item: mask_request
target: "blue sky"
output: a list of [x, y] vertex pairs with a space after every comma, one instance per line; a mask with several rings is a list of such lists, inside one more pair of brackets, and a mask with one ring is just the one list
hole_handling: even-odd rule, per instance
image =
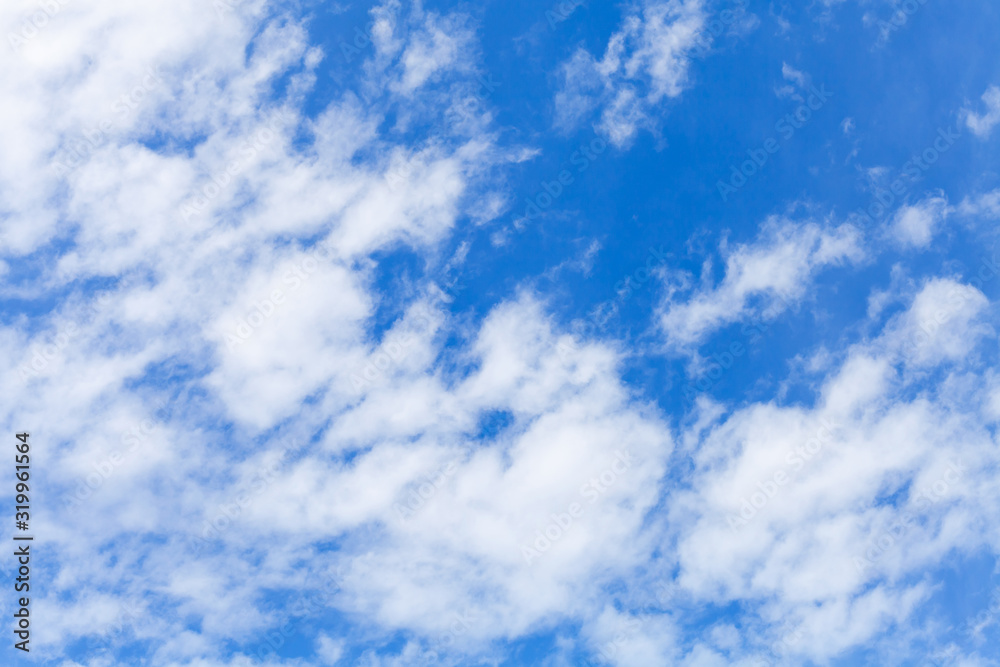
[[485, 665], [690, 665], [1000, 665], [998, 369], [1000, 61], [996, 45], [1000, 9], [992, 3], [903, 0], [550, 2], [345, 2], [25, 0], [0, 7], [0, 147], [0, 343], [4, 431], [33, 433], [32, 652], [5, 647], [4, 664], [179, 667]]

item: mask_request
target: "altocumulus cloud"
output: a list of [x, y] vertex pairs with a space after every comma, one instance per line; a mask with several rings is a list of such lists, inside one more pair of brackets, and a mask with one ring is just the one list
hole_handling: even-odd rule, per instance
[[[535, 664], [695, 665], [827, 663], [888, 637], [898, 643], [929, 627], [913, 649], [929, 653], [947, 643], [934, 612], [935, 573], [952, 559], [997, 554], [999, 379], [996, 369], [996, 253], [986, 241], [998, 213], [996, 185], [914, 190], [876, 227], [838, 213], [858, 207], [801, 201], [798, 186], [779, 195], [788, 208], [754, 209], [734, 239], [678, 223], [624, 264], [649, 266], [647, 247], [662, 261], [627, 306], [650, 306], [627, 324], [637, 337], [575, 336], [558, 289], [546, 292], [527, 251], [509, 275], [470, 248], [518, 213], [515, 179], [532, 157], [569, 153], [537, 137], [553, 125], [569, 134], [588, 124], [624, 157], [644, 133], [668, 132], [662, 113], [711, 80], [692, 71], [719, 7], [699, 0], [640, 0], [617, 9], [599, 37], [549, 53], [548, 112], [534, 132], [512, 131], [511, 118], [492, 107], [520, 85], [487, 54], [482, 14], [390, 0], [360, 10], [295, 2], [54, 0], [0, 5], [0, 28], [11, 48], [0, 52], [0, 220], [2, 423], [6, 433], [32, 431], [38, 559], [32, 601], [34, 658], [52, 665], [148, 664], [157, 666]], [[730, 398], [705, 390], [690, 401], [657, 385], [662, 364], [691, 370], [731, 327], [823, 328], [838, 297], [856, 306], [850, 323], [796, 345], [772, 333], [770, 383]], [[592, 187], [595, 168], [552, 207], [587, 260], [572, 262], [599, 293], [591, 269], [627, 216], [596, 234], [580, 211], [555, 211]], [[978, 107], [953, 106], [982, 147], [996, 123], [995, 86]], [[968, 262], [932, 262], [933, 251], [961, 231], [977, 241]], [[338, 17], [341, 35], [364, 35], [348, 54], [317, 27], [324, 13]], [[479, 287], [445, 294], [442, 276], [451, 270]], [[573, 6], [547, 34], [568, 30], [586, 8]], [[788, 19], [742, 17], [741, 35], [768, 19], [784, 32]], [[716, 164], [698, 188], [715, 207]], [[767, 64], [777, 76], [803, 76], [777, 60]], [[703, 261], [694, 271], [673, 261], [684, 252]]]

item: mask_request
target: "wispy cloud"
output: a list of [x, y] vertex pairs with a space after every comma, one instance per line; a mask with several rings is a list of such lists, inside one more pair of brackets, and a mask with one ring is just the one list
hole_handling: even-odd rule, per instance
[[556, 97], [557, 126], [567, 128], [585, 121], [592, 112], [600, 112], [596, 127], [616, 146], [627, 146], [633, 141], [639, 129], [649, 126], [656, 111], [665, 100], [679, 96], [689, 82], [689, 65], [707, 16], [700, 0], [647, 0], [626, 14], [620, 27], [610, 38], [603, 56], [599, 61], [583, 49], [578, 50], [562, 67], [562, 86]]
[[806, 295], [808, 286], [817, 273], [826, 267], [860, 262], [865, 256], [860, 230], [848, 224], [836, 226], [771, 218], [765, 223], [758, 238], [754, 242], [725, 249], [725, 274], [718, 284], [711, 284], [710, 265], [706, 265], [704, 279], [688, 296], [683, 296], [685, 281], [672, 284], [660, 318], [660, 325], [670, 344], [682, 347], [695, 344], [715, 330], [753, 315], [773, 317]]

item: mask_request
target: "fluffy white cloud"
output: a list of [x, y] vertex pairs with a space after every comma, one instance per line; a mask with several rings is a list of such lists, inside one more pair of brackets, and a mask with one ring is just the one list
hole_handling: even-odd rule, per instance
[[[866, 641], [893, 623], [903, 621], [931, 592], [919, 573], [953, 551], [972, 553], [986, 541], [995, 547], [997, 532], [987, 529], [999, 500], [986, 471], [997, 464], [996, 443], [988, 424], [993, 422], [974, 397], [978, 364], [971, 356], [982, 338], [987, 299], [977, 290], [949, 279], [928, 281], [906, 311], [891, 319], [880, 336], [852, 347], [837, 370], [824, 381], [812, 406], [753, 404], [724, 415], [717, 412], [694, 435], [698, 442], [690, 491], [679, 491], [669, 507], [679, 540], [680, 584], [704, 598], [721, 602], [738, 598], [758, 607], [762, 618], [773, 624], [791, 623], [803, 636], [787, 650], [817, 660]], [[941, 374], [937, 382], [915, 394], [933, 368]]]
[[[484, 324], [471, 350], [479, 370], [455, 383], [422, 368], [368, 393], [358, 405], [341, 414], [323, 443], [334, 450], [348, 443], [361, 454], [350, 467], [326, 462], [323, 452], [302, 460], [266, 491], [260, 508], [247, 519], [265, 531], [277, 521], [290, 540], [320, 534], [367, 537], [341, 552], [350, 607], [390, 625], [441, 634], [452, 620], [449, 610], [467, 610], [478, 616], [469, 633], [482, 639], [523, 632], [534, 623], [563, 616], [568, 600], [579, 600], [594, 577], [612, 577], [643, 562], [647, 547], [640, 535], [644, 513], [656, 502], [658, 481], [671, 446], [670, 434], [654, 415], [631, 405], [616, 376], [614, 355], [598, 346], [582, 345], [561, 353], [558, 345], [569, 343], [554, 332], [537, 304], [525, 299], [498, 308]], [[482, 444], [475, 435], [482, 417], [496, 410], [511, 414], [512, 424]]]
[[[404, 244], [421, 252], [439, 246], [465, 210], [481, 212], [479, 174], [510, 158], [496, 150], [486, 120], [451, 125], [421, 145], [406, 144], [381, 126], [391, 109], [423, 123], [463, 104], [474, 63], [465, 19], [387, 5], [375, 9], [374, 45], [360, 93], [340, 96], [312, 120], [299, 112], [323, 54], [309, 47], [304, 25], [249, 3], [218, 12], [208, 3], [134, 5], [79, 2], [71, 22], [58, 19], [6, 59], [20, 58], [0, 108], [13, 155], [0, 170], [0, 188], [8, 196], [7, 256], [45, 257], [37, 285], [5, 288], [31, 299], [61, 292], [59, 306], [30, 326], [24, 319], [2, 329], [6, 375], [3, 422], [10, 431], [34, 423], [33, 437], [52, 446], [42, 463], [52, 485], [42, 526], [54, 558], [49, 593], [37, 599], [39, 613], [62, 620], [39, 630], [38, 639], [55, 658], [74, 640], [104, 635], [117, 648], [135, 639], [155, 639], [154, 664], [225, 664], [224, 646], [235, 641], [253, 655], [259, 631], [286, 625], [290, 611], [263, 603], [264, 589], [313, 590], [316, 580], [337, 576], [335, 596], [324, 604], [365, 615], [387, 633], [397, 628], [437, 637], [449, 631], [452, 610], [467, 610], [473, 640], [513, 635], [567, 615], [596, 616], [603, 603], [577, 607], [594, 581], [618, 577], [645, 561], [650, 545], [641, 535], [645, 513], [654, 505], [673, 439], [653, 409], [633, 404], [609, 349], [560, 335], [529, 295], [494, 310], [458, 361], [477, 369], [464, 377], [447, 377], [438, 365], [444, 316], [427, 284], [404, 296], [401, 316], [376, 339], [371, 333], [373, 311], [386, 297], [374, 290], [374, 251]], [[325, 635], [317, 639], [317, 659], [334, 665], [344, 647]], [[490, 415], [507, 415], [511, 425], [481, 441], [476, 430]], [[285, 74], [292, 78], [285, 97], [274, 98], [271, 84]], [[18, 8], [4, 5], [5, 27], [19, 20]], [[403, 651], [430, 656], [426, 641]], [[335, 555], [318, 547], [333, 540], [341, 545]], [[94, 63], [80, 72], [80, 51]]]
[[[405, 246], [425, 252], [449, 236], [463, 211], [474, 209], [482, 220], [480, 175], [508, 158], [496, 151], [487, 122], [464, 107], [475, 60], [465, 37], [451, 29], [467, 19], [389, 5], [374, 10], [380, 19], [361, 91], [337, 96], [313, 119], [300, 112], [325, 54], [309, 46], [305, 24], [256, 2], [113, 3], [80, 0], [66, 4], [13, 48], [0, 50], [5, 76], [0, 83], [0, 135], [10, 151], [0, 169], [5, 265], [31, 266], [35, 280], [5, 282], [4, 295], [58, 304], [44, 315], [16, 318], [0, 331], [5, 372], [1, 421], [10, 432], [32, 424], [48, 486], [40, 528], [50, 537], [52, 586], [35, 603], [52, 622], [37, 634], [54, 659], [76, 638], [98, 636], [122, 618], [114, 643], [162, 637], [152, 661], [159, 665], [221, 656], [227, 641], [251, 641], [251, 632], [281, 624], [280, 612], [263, 611], [262, 591], [292, 571], [289, 552], [269, 551], [262, 568], [233, 554], [190, 553], [202, 533], [234, 536], [228, 512], [250, 513], [279, 470], [290, 468], [322, 424], [360, 399], [352, 377], [376, 362], [397, 334], [412, 340], [399, 372], [427, 362], [434, 321], [403, 315], [391, 333], [372, 337], [371, 314], [387, 298], [375, 292], [373, 251]], [[419, 144], [401, 140], [397, 129], [378, 129], [399, 104], [420, 123], [460, 106], [468, 123], [439, 122], [441, 131]], [[38, 6], [14, 2], [0, 7], [0, 28], [18, 33]], [[400, 485], [430, 465], [420, 455], [400, 460]], [[432, 286], [420, 285], [407, 298], [414, 304], [426, 302]], [[205, 614], [200, 633], [185, 632], [185, 618]], [[122, 616], [120, 604], [143, 600], [141, 612]], [[281, 423], [315, 401], [294, 425]], [[114, 543], [115, 557], [100, 554]]]
[[[35, 528], [46, 538], [35, 610], [43, 660], [62, 661], [73, 642], [99, 640], [114, 650], [142, 644], [151, 665], [244, 665], [267, 646], [259, 639], [325, 613], [345, 614], [372, 645], [406, 637], [394, 657], [368, 651], [357, 662], [369, 665], [468, 664], [470, 655], [490, 659], [492, 643], [570, 624], [583, 628], [578, 638], [559, 640], [567, 662], [578, 648], [622, 665], [721, 665], [752, 658], [752, 640], [724, 622], [693, 639], [684, 635], [682, 605], [747, 603], [747, 626], [779, 638], [793, 622], [801, 651], [821, 659], [861, 642], [926, 599], [928, 586], [903, 580], [952, 550], [996, 543], [996, 495], [983, 471], [993, 466], [1000, 393], [998, 378], [971, 365], [992, 332], [984, 295], [950, 277], [927, 281], [878, 336], [851, 347], [820, 386], [814, 406], [751, 404], [736, 411], [704, 402], [675, 429], [620, 378], [623, 352], [608, 342], [572, 339], [530, 290], [506, 299], [476, 324], [449, 319], [439, 287], [419, 277], [392, 293], [378, 288], [380, 254], [402, 249], [423, 259], [440, 255], [463, 218], [486, 223], [504, 207], [487, 174], [525, 154], [498, 148], [489, 112], [467, 104], [479, 73], [471, 19], [390, 1], [373, 9], [372, 47], [360, 64], [358, 89], [324, 99], [315, 84], [325, 53], [311, 46], [307, 24], [254, 0], [143, 2], [71, 0], [27, 32], [37, 4], [17, 1], [0, 5], [1, 32], [22, 36], [0, 55], [0, 118], [4, 296], [34, 303], [41, 315], [14, 314], [0, 326], [0, 421], [8, 434], [32, 426], [40, 493]], [[725, 276], [703, 281], [684, 301], [676, 288], [657, 315], [670, 343], [683, 348], [752, 313], [766, 318], [807, 297], [809, 285], [824, 268], [865, 259], [858, 229], [772, 219], [752, 243], [724, 249]], [[579, 50], [567, 66], [560, 106], [569, 118], [601, 108], [600, 129], [622, 146], [686, 85], [689, 52], [705, 22], [701, 2], [647, 1], [628, 14], [599, 61]], [[328, 628], [312, 637], [315, 664], [341, 664], [354, 648]], [[937, 223], [900, 216], [900, 237], [925, 246]], [[769, 498], [735, 533], [728, 522], [756, 492]], [[920, 518], [901, 535], [893, 533], [897, 512], [908, 507]], [[758, 486], [780, 469], [789, 477], [772, 496]], [[895, 547], [868, 555], [885, 530]], [[826, 455], [805, 456], [816, 437]], [[668, 494], [670, 474], [688, 483]], [[414, 143], [414, 126], [433, 128]]]

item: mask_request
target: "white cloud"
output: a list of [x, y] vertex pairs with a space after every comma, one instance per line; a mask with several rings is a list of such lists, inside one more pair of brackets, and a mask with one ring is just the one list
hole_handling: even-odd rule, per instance
[[927, 282], [916, 296], [909, 311], [890, 324], [886, 339], [894, 344], [915, 365], [935, 365], [944, 360], [957, 361], [967, 356], [976, 345], [978, 337], [986, 334], [989, 330], [975, 326], [977, 317], [989, 305], [986, 297], [976, 288], [946, 279], [938, 279]]
[[812, 222], [801, 224], [772, 217], [765, 223], [759, 236], [752, 244], [736, 246], [726, 254], [725, 274], [720, 283], [713, 286], [709, 277], [690, 297], [681, 300], [674, 291], [663, 306], [660, 324], [669, 342], [677, 347], [695, 344], [716, 329], [741, 320], [753, 313], [768, 319], [781, 312], [791, 303], [803, 298], [812, 279], [820, 270], [828, 266], [860, 261], [865, 257], [859, 229], [847, 224], [836, 227], [824, 227]]
[[[437, 353], [432, 319], [404, 315], [383, 340], [372, 337], [370, 315], [388, 298], [374, 290], [372, 252], [405, 245], [421, 251], [438, 247], [467, 209], [484, 221], [480, 174], [508, 158], [495, 149], [487, 122], [444, 124], [423, 143], [404, 142], [383, 120], [402, 103], [412, 119], [437, 119], [464, 100], [476, 57], [465, 36], [450, 30], [466, 19], [381, 6], [362, 93], [339, 95], [313, 120], [299, 112], [323, 55], [308, 45], [305, 25], [287, 15], [270, 16], [259, 2], [187, 2], [114, 3], [75, 0], [16, 51], [1, 49], [0, 138], [10, 150], [0, 168], [6, 262], [38, 259], [37, 280], [27, 287], [4, 286], [5, 294], [59, 302], [49, 314], [15, 319], [0, 330], [5, 371], [2, 422], [10, 429], [36, 423], [32, 436], [51, 445], [52, 493], [43, 502], [56, 575], [47, 595], [32, 601], [56, 621], [37, 633], [56, 658], [76, 638], [96, 635], [114, 619], [117, 601], [146, 600], [149, 609], [125, 623], [122, 638], [161, 637], [154, 664], [219, 658], [228, 641], [253, 642], [253, 633], [283, 620], [260, 603], [262, 587], [304, 584], [287, 551], [275, 548], [254, 564], [233, 553], [192, 555], [190, 545], [208, 521], [233, 522], [226, 512], [252, 517], [266, 493], [278, 493], [276, 480], [257, 469], [290, 469], [326, 420], [362, 400], [350, 380], [398, 334], [410, 333], [415, 343], [392, 373], [422, 372]], [[37, 8], [33, 3], [6, 3], [0, 9], [4, 35]], [[399, 470], [400, 485], [425, 469], [439, 451], [432, 448]], [[419, 285], [402, 305], [426, 302], [430, 285]], [[191, 637], [185, 618], [203, 615], [202, 629]], [[284, 423], [304, 402], [321, 406]], [[289, 83], [275, 99], [273, 83], [287, 74]], [[93, 284], [111, 284], [106, 298], [97, 298]], [[283, 461], [272, 460], [287, 442], [295, 443]], [[241, 531], [221, 529], [222, 545]], [[158, 536], [153, 550], [139, 535]]]
[[[444, 317], [426, 283], [398, 296], [401, 313], [387, 331], [372, 337], [371, 313], [392, 298], [375, 290], [373, 252], [405, 245], [420, 252], [435, 251], [467, 210], [481, 215], [479, 174], [516, 157], [498, 152], [486, 124], [443, 125], [431, 140], [413, 146], [382, 126], [394, 104], [424, 123], [462, 101], [465, 87], [444, 95], [427, 84], [473, 75], [469, 43], [449, 29], [464, 20], [419, 12], [404, 15], [392, 4], [378, 8], [363, 94], [340, 96], [312, 120], [297, 111], [320, 57], [306, 44], [304, 27], [284, 15], [273, 21], [244, 7], [220, 17], [208, 5], [169, 6], [188, 21], [158, 21], [168, 6], [80, 4], [76, 10], [91, 18], [74, 23], [61, 43], [85, 43], [99, 76], [75, 78], [72, 51], [45, 72], [1, 84], [20, 91], [19, 104], [65, 115], [44, 124], [20, 113], [7, 95], [0, 109], [12, 121], [2, 130], [20, 150], [0, 171], [0, 188], [13, 193], [11, 227], [16, 252], [50, 252], [52, 260], [29, 297], [67, 289], [71, 297], [31, 329], [21, 320], [1, 330], [6, 372], [3, 424], [40, 423], [33, 436], [53, 444], [47, 535], [58, 573], [49, 595], [36, 602], [45, 615], [66, 620], [38, 632], [54, 654], [114, 622], [117, 601], [143, 599], [148, 608], [123, 623], [121, 638], [159, 638], [153, 664], [224, 664], [222, 647], [235, 643], [252, 655], [261, 630], [283, 626], [286, 610], [262, 604], [264, 589], [310, 589], [340, 566], [336, 607], [363, 614], [386, 633], [398, 627], [438, 638], [449, 631], [451, 609], [476, 614], [468, 638], [507, 636], [567, 613], [586, 616], [601, 608], [571, 606], [596, 579], [617, 577], [644, 560], [649, 548], [641, 537], [645, 512], [655, 504], [672, 436], [653, 410], [631, 404], [611, 350], [560, 335], [528, 295], [495, 310], [456, 361], [476, 369], [466, 377], [447, 377], [438, 366]], [[66, 140], [99, 120], [116, 93], [154, 64], [164, 73], [138, 109], [63, 176], [37, 168], [65, 150]], [[496, 410], [511, 414], [512, 426], [482, 445], [475, 436], [480, 419]], [[535, 532], [557, 530], [576, 503], [583, 511], [550, 548]], [[116, 56], [133, 39], [145, 46], [141, 67], [125, 66]], [[434, 479], [445, 480], [424, 507], [400, 510]], [[81, 284], [123, 276], [100, 303]], [[335, 663], [343, 645], [320, 636], [317, 658]], [[291, 72], [288, 98], [270, 99], [270, 82]], [[168, 145], [155, 150], [147, 144], [154, 131], [166, 132]], [[380, 370], [376, 381], [353, 382], [371, 364]], [[18, 171], [42, 176], [17, 191]], [[334, 555], [316, 546], [334, 540], [342, 547]], [[66, 248], [45, 250], [58, 233]], [[25, 367], [37, 349], [41, 368]], [[55, 102], [76, 95], [78, 105]]]
[[[984, 541], [996, 542], [981, 531], [1000, 500], [986, 473], [997, 461], [995, 441], [975, 401], [968, 401], [963, 376], [979, 366], [968, 357], [981, 338], [971, 332], [981, 325], [987, 300], [976, 289], [943, 278], [926, 283], [907, 311], [890, 322], [878, 338], [852, 346], [839, 369], [824, 380], [811, 407], [756, 403], [715, 419], [710, 429], [699, 435], [691, 491], [679, 491], [669, 505], [678, 538], [682, 586], [701, 598], [721, 602], [738, 598], [759, 607], [763, 618], [773, 624], [789, 622], [804, 635], [792, 653], [820, 661], [851, 646], [869, 641], [894, 623], [902, 623], [932, 592], [919, 575], [947, 554], [975, 552]], [[930, 312], [951, 311], [930, 334], [917, 335]], [[929, 368], [943, 369], [947, 375], [929, 386], [922, 384]], [[902, 494], [898, 504], [883, 501], [895, 493]]]
[[925, 199], [911, 206], [904, 206], [897, 210], [892, 223], [891, 232], [897, 242], [904, 247], [926, 248], [931, 242], [935, 233], [948, 215], [950, 210], [946, 199], [940, 196], [934, 196]]
[[[59, 304], [45, 315], [13, 315], [0, 329], [2, 423], [8, 434], [31, 424], [48, 494], [40, 495], [36, 527], [45, 536], [51, 576], [34, 602], [45, 659], [61, 662], [75, 641], [105, 637], [115, 650], [136, 641], [150, 647], [150, 665], [246, 665], [224, 647], [255, 656], [263, 633], [302, 622], [290, 605], [273, 604], [272, 592], [305, 596], [331, 580], [323, 605], [364, 621], [364, 638], [376, 644], [403, 631], [409, 638], [394, 657], [367, 652], [360, 665], [460, 664], [489, 644], [571, 622], [584, 628], [579, 643], [589, 651], [613, 644], [615, 664], [724, 664], [749, 647], [732, 626], [717, 626], [690, 646], [672, 602], [649, 614], [646, 584], [679, 567], [686, 600], [755, 604], [762, 614], [747, 623], [769, 637], [790, 618], [808, 638], [802, 650], [822, 659], [907, 616], [929, 591], [900, 581], [950, 552], [990, 541], [998, 502], [989, 477], [974, 471], [993, 469], [1000, 383], [970, 366], [990, 332], [984, 294], [947, 277], [923, 284], [908, 310], [890, 319], [880, 336], [852, 347], [812, 407], [751, 404], [736, 412], [705, 402], [676, 435], [657, 407], [639, 400], [619, 375], [623, 353], [597, 341], [571, 339], [529, 291], [492, 308], [480, 325], [450, 320], [432, 283], [419, 279], [391, 294], [376, 288], [378, 253], [404, 248], [424, 258], [438, 254], [465, 217], [487, 221], [502, 210], [484, 175], [526, 154], [496, 148], [488, 112], [462, 125], [439, 120], [465, 101], [477, 58], [467, 18], [388, 3], [374, 9], [373, 48], [362, 66], [360, 90], [337, 96], [313, 118], [301, 112], [323, 54], [309, 45], [307, 26], [258, 2], [233, 2], [231, 11], [193, 0], [135, 3], [73, 0], [20, 48], [0, 54], [0, 140], [8, 151], [0, 168], [7, 264], [39, 259], [37, 279], [27, 286], [4, 285], [4, 296]], [[725, 249], [725, 275], [663, 305], [661, 324], [676, 345], [696, 344], [713, 330], [754, 313], [767, 318], [806, 295], [821, 269], [865, 258], [858, 229], [774, 219], [753, 243]], [[579, 51], [566, 72], [586, 94], [564, 97], [565, 108], [602, 108], [602, 131], [624, 144], [687, 85], [687, 50], [704, 17], [698, 2], [648, 2], [625, 19], [600, 62]], [[934, 487], [954, 459], [970, 470], [924, 511], [927, 519], [861, 573], [851, 562], [895, 515], [875, 498]], [[724, 519], [826, 419], [837, 421], [826, 461], [811, 461], [735, 539]], [[319, 632], [306, 662], [337, 665], [349, 652], [345, 640]], [[0, 4], [0, 28], [17, 31], [35, 3]], [[689, 489], [665, 498], [664, 476], [690, 464]], [[433, 124], [432, 139], [411, 143], [407, 124]], [[601, 591], [630, 587], [628, 610]], [[689, 460], [673, 471], [675, 436]], [[392, 313], [375, 336], [374, 312]], [[935, 372], [947, 376], [934, 386], [919, 384]], [[918, 240], [928, 225], [903, 225]], [[480, 434], [491, 418], [508, 426]]]
[[319, 636], [317, 640], [317, 657], [321, 660], [321, 664], [328, 666], [336, 665], [340, 660], [343, 655], [346, 643], [342, 640], [334, 640], [324, 633]]
[[983, 94], [982, 99], [987, 108], [986, 112], [982, 114], [978, 114], [970, 110], [965, 111], [966, 119], [966, 123], [970, 130], [977, 136], [981, 138], [987, 138], [991, 133], [993, 128], [1000, 120], [1000, 87], [994, 85], [988, 88], [986, 92]]
[[786, 80], [794, 82], [801, 88], [806, 88], [808, 84], [808, 76], [802, 72], [787, 64], [788, 63], [782, 63], [782, 75]]
[[403, 92], [409, 93], [430, 80], [436, 73], [454, 68], [458, 65], [469, 64], [461, 62], [461, 57], [468, 52], [471, 35], [461, 24], [457, 17], [452, 17], [448, 22], [434, 18], [412, 38], [401, 58], [403, 69], [400, 85]]
[[629, 145], [640, 128], [648, 126], [664, 100], [679, 96], [688, 84], [688, 72], [692, 51], [698, 43], [706, 18], [701, 0], [647, 0], [626, 15], [619, 29], [610, 38], [603, 57], [599, 60], [580, 48], [562, 68], [563, 85], [556, 97], [557, 125], [566, 128], [579, 124], [593, 109], [603, 109], [596, 128], [616, 146]]
[[1000, 218], [1000, 188], [974, 197], [968, 197], [960, 204], [958, 211], [965, 215], [982, 216], [988, 219], [995, 219]]
[[[268, 490], [260, 511], [249, 518], [263, 530], [277, 520], [291, 536], [361, 530], [369, 534], [356, 555], [344, 552], [349, 606], [392, 627], [409, 627], [433, 634], [445, 633], [453, 612], [474, 611], [477, 617], [468, 633], [478, 639], [522, 632], [535, 622], [564, 615], [566, 606], [593, 577], [607, 577], [643, 561], [645, 548], [641, 535], [642, 517], [655, 501], [657, 485], [671, 442], [669, 433], [656, 418], [628, 405], [627, 396], [616, 377], [614, 356], [598, 346], [577, 346], [573, 353], [560, 353], [560, 340], [536, 303], [524, 299], [498, 308], [484, 324], [471, 350], [479, 370], [452, 386], [423, 370], [371, 392], [361, 403], [341, 415], [325, 440], [329, 448], [347, 442], [366, 454], [350, 467], [328, 466], [321, 455], [304, 460]], [[514, 423], [485, 447], [472, 445], [479, 416], [490, 409], [510, 411]], [[413, 495], [422, 480], [436, 477], [441, 481], [425, 503]], [[451, 461], [458, 469], [449, 475], [439, 474]], [[583, 513], [570, 515], [577, 503]]]

